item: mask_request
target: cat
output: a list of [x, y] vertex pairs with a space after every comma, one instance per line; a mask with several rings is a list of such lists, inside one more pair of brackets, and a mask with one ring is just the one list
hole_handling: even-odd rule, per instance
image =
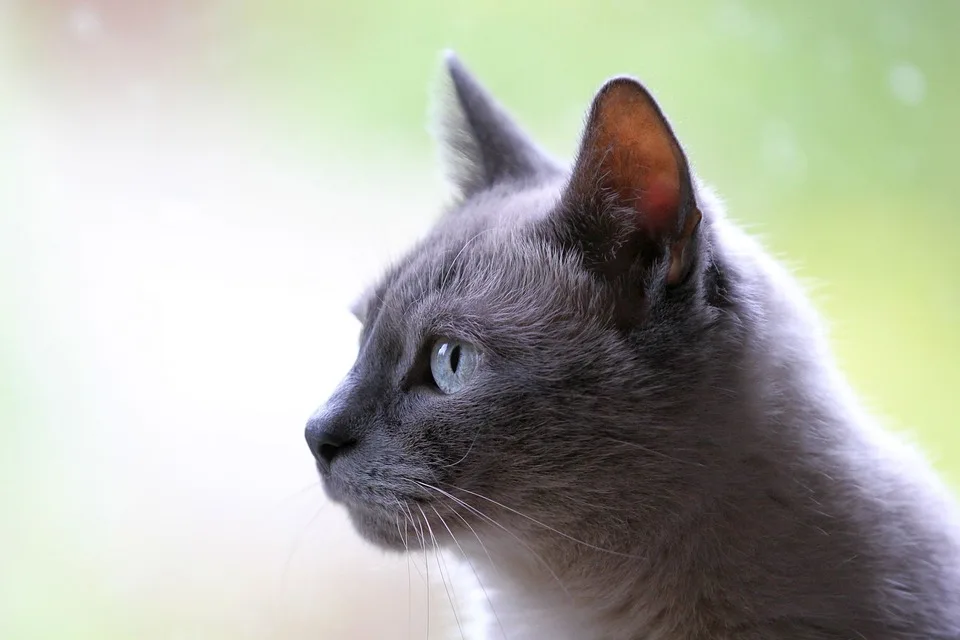
[[306, 437], [328, 497], [345, 506], [359, 535], [381, 548], [402, 551], [421, 540], [460, 553], [476, 575], [488, 607], [485, 637], [518, 640], [955, 640], [960, 638], [960, 521], [953, 498], [921, 456], [873, 424], [835, 366], [815, 312], [787, 271], [726, 217], [720, 201], [696, 176], [667, 119], [647, 88], [628, 76], [605, 82], [593, 100], [575, 160], [568, 168], [534, 143], [452, 52], [444, 57], [447, 104], [440, 118], [441, 151], [457, 198], [426, 236], [359, 300], [354, 309], [363, 326], [357, 361], [333, 395], [307, 422]]

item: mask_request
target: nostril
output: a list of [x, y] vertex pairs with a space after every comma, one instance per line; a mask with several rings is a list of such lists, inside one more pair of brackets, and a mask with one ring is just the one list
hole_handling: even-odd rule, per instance
[[319, 457], [325, 461], [327, 465], [331, 464], [334, 458], [337, 454], [340, 448], [338, 445], [327, 443], [321, 445], [318, 452]]
[[328, 469], [334, 460], [334, 459], [346, 452], [355, 445], [356, 440], [342, 440], [329, 434], [323, 434], [314, 441], [313, 451], [318, 462]]
[[351, 424], [341, 417], [324, 412], [320, 412], [309, 420], [305, 429], [305, 436], [307, 444], [320, 470], [325, 471], [329, 470], [334, 460], [356, 444], [356, 440], [352, 435]]

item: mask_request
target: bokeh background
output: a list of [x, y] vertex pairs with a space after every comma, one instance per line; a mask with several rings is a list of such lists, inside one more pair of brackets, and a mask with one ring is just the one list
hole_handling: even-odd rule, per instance
[[549, 150], [570, 158], [592, 93], [610, 75], [627, 72], [643, 79], [663, 103], [700, 174], [722, 193], [732, 214], [796, 270], [829, 320], [839, 360], [868, 405], [891, 427], [915, 440], [954, 487], [960, 480], [960, 439], [955, 401], [960, 382], [960, 192], [955, 151], [960, 147], [960, 3], [937, 0], [540, 1], [374, 0], [345, 2], [276, 0], [0, 0], [0, 637], [7, 639], [401, 638], [428, 637], [459, 637], [442, 585], [426, 586], [424, 565], [374, 551], [356, 540], [338, 507], [324, 505], [302, 437], [302, 424], [352, 363], [357, 326], [346, 311], [354, 295], [432, 221], [445, 197], [425, 119], [442, 49], [451, 46]]

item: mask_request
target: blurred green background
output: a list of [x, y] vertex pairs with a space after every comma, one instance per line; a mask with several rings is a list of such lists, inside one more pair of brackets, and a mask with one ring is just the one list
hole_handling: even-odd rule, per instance
[[[136, 1], [0, 0], [0, 169], [0, 284], [8, 294], [0, 296], [0, 508], [0, 636], [6, 638], [175, 637], [157, 622], [148, 634], [125, 616], [185, 617], [152, 606], [116, 615], [117, 588], [104, 574], [95, 554], [74, 553], [83, 519], [65, 507], [64, 487], [84, 486], [85, 500], [109, 502], [106, 492], [139, 470], [123, 465], [94, 483], [86, 467], [70, 473], [46, 459], [46, 447], [60, 441], [51, 407], [75, 395], [80, 413], [93, 400], [136, 407], [149, 401], [125, 396], [82, 355], [92, 333], [70, 329], [71, 315], [47, 304], [74, 265], [54, 262], [56, 228], [118, 230], [124, 222], [45, 199], [90, 167], [88, 162], [42, 170], [50, 144], [79, 149], [63, 131], [83, 130], [92, 149], [99, 134], [125, 136], [122, 122], [136, 120], [136, 133], [187, 145], [195, 136], [179, 122], [197, 122], [215, 156], [250, 158], [281, 173], [286, 158], [296, 157], [315, 192], [279, 202], [210, 217], [259, 237], [288, 233], [312, 239], [277, 242], [279, 256], [295, 245], [306, 257], [288, 269], [322, 292], [350, 274], [325, 269], [324, 252], [339, 250], [364, 274], [375, 273], [407, 239], [425, 230], [440, 204], [433, 147], [425, 120], [441, 49], [452, 48], [533, 134], [560, 156], [572, 155], [592, 93], [610, 75], [625, 73], [642, 78], [668, 113], [697, 171], [726, 200], [731, 217], [745, 225], [797, 272], [826, 316], [839, 360], [867, 405], [888, 425], [917, 441], [952, 485], [960, 484], [960, 439], [953, 395], [960, 386], [960, 184], [955, 157], [960, 145], [960, 3], [940, 0], [820, 0], [802, 3], [784, 0], [549, 2], [387, 0], [346, 2], [175, 0]], [[98, 443], [115, 441], [110, 419], [92, 409], [71, 433], [73, 443], [96, 431]], [[321, 401], [324, 393], [308, 393], [291, 374], [272, 394], [272, 405]], [[218, 177], [238, 203], [263, 174], [254, 169]], [[123, 155], [101, 157], [105, 191], [139, 182], [129, 173], [112, 180]], [[279, 312], [251, 328], [253, 344], [291, 329]], [[215, 361], [205, 370], [213, 380], [227, 369], [259, 364], [282, 378], [266, 350], [259, 361]], [[115, 377], [138, 378], [138, 351], [150, 337], [127, 336], [121, 346], [131, 367]], [[202, 311], [181, 309], [172, 297], [163, 313], [201, 316], [215, 293], [191, 299]], [[286, 286], [252, 269], [250, 295]], [[190, 637], [238, 637], [207, 620], [201, 632], [194, 620]], [[124, 549], [120, 535], [107, 541], [91, 523], [95, 549]], [[131, 451], [140, 445], [136, 421], [126, 415], [123, 432]], [[255, 377], [237, 382], [232, 394], [257, 396]], [[317, 322], [341, 303], [338, 292], [309, 319]], [[289, 417], [264, 413], [249, 428], [284, 421]], [[250, 632], [249, 637], [301, 637], [276, 631]], [[166, 178], [161, 170], [148, 182], [160, 192]], [[308, 358], [292, 346], [284, 352], [300, 364]], [[193, 233], [191, 214], [180, 212], [186, 235]], [[131, 186], [130, 203], [152, 196]], [[288, 460], [310, 472], [298, 449]], [[342, 629], [319, 637], [364, 637]], [[88, 310], [98, 304], [95, 297], [75, 303]], [[69, 360], [60, 347], [80, 344]], [[215, 243], [203, 255], [218, 257]], [[143, 370], [156, 364], [143, 355]]]
[[423, 116], [440, 48], [452, 47], [530, 130], [559, 155], [572, 156], [591, 94], [607, 76], [626, 72], [648, 83], [672, 118], [699, 174], [719, 190], [733, 217], [764, 237], [769, 248], [798, 270], [832, 324], [834, 343], [844, 366], [871, 407], [895, 426], [915, 431], [953, 481], [960, 480], [960, 434], [951, 391], [960, 387], [960, 225], [956, 151], [960, 146], [960, 4], [933, 0], [824, 1], [801, 3], [778, 0], [667, 3], [542, 1], [315, 3], [281, 0], [246, 4], [228, 28], [236, 65], [224, 75], [241, 85], [297, 143], [306, 145], [336, 138], [351, 161], [386, 144], [427, 171], [434, 159]]
[[699, 174], [719, 190], [733, 217], [764, 237], [767, 245], [813, 285], [813, 295], [830, 320], [838, 356], [868, 403], [895, 426], [914, 431], [954, 481], [960, 480], [960, 433], [951, 391], [960, 388], [960, 225], [956, 151], [960, 146], [960, 37], [960, 4], [940, 1], [796, 2], [773, 0], [710, 2], [403, 2], [315, 4], [281, 0], [249, 7], [238, 16], [235, 77], [303, 145], [336, 134], [344, 147], [394, 145], [427, 171], [434, 156], [423, 125], [427, 92], [441, 47], [452, 47], [527, 127], [556, 153], [571, 157], [591, 94], [610, 74], [626, 73], [639, 77], [656, 93], [673, 121]]

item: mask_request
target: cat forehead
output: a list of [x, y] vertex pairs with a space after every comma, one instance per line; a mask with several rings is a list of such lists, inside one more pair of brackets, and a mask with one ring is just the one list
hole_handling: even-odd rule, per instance
[[[511, 250], [520, 251], [523, 238], [558, 205], [562, 183], [556, 182], [519, 187], [515, 185], [504, 185], [479, 193], [453, 208], [436, 221], [429, 234], [375, 283], [364, 290], [351, 306], [350, 310], [361, 322], [365, 322], [371, 308], [396, 285], [420, 278], [421, 289], [428, 288], [431, 281], [439, 273], [453, 274], [454, 269], [471, 265], [488, 260], [492, 253], [509, 254]], [[411, 292], [417, 289], [406, 287]]]
[[505, 184], [479, 193], [453, 209], [445, 215], [435, 224], [434, 229], [454, 229], [458, 227], [482, 226], [489, 227], [516, 228], [532, 224], [546, 217], [559, 203], [563, 182], [558, 180], [537, 184], [520, 186], [511, 184]]

